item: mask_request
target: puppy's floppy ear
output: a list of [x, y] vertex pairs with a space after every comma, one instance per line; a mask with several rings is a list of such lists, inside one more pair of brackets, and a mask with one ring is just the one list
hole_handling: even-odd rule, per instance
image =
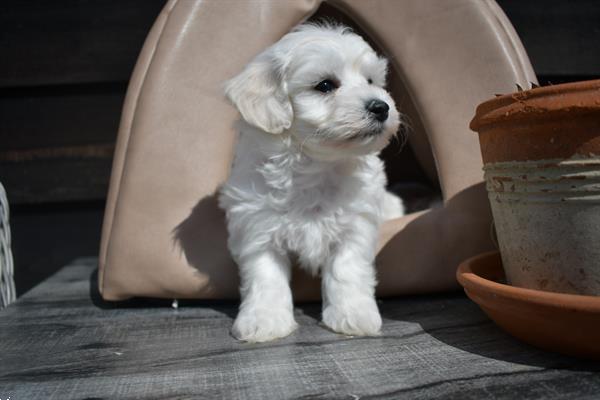
[[274, 134], [279, 134], [290, 127], [293, 119], [293, 110], [283, 83], [280, 69], [272, 56], [268, 53], [263, 53], [250, 63], [240, 74], [225, 83], [225, 93], [227, 97], [237, 108], [247, 122], [265, 131]]

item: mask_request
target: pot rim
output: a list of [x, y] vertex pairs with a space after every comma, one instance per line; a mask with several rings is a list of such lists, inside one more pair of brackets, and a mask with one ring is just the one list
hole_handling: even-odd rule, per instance
[[570, 118], [591, 114], [595, 114], [600, 118], [600, 79], [575, 82], [539, 87], [503, 95], [485, 101], [477, 107], [476, 113], [469, 126], [471, 130], [478, 132], [486, 129], [490, 125], [494, 124], [520, 121], [524, 119], [532, 120], [556, 117], [563, 117], [568, 114]]

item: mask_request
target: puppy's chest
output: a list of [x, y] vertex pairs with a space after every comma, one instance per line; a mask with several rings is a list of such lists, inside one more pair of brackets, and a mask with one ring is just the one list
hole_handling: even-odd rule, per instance
[[280, 216], [279, 228], [275, 233], [275, 241], [287, 250], [297, 254], [302, 265], [314, 269], [318, 268], [344, 238], [345, 234], [352, 226], [352, 221], [361, 213], [366, 211], [365, 205], [359, 206], [361, 196], [360, 183], [356, 177], [343, 176], [330, 171], [311, 176], [295, 176], [290, 179], [291, 184], [284, 188], [273, 187], [272, 197], [274, 201], [274, 208]]
[[285, 185], [270, 185], [270, 194], [278, 210], [284, 217], [292, 222], [319, 221], [324, 223], [343, 222], [343, 217], [355, 213], [356, 200], [361, 197], [360, 188], [361, 184], [356, 177], [341, 175], [331, 171], [326, 171], [322, 173], [306, 175], [300, 174], [292, 174]]

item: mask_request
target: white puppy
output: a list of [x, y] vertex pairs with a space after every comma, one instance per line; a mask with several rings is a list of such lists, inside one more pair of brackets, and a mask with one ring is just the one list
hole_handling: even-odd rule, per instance
[[384, 88], [387, 65], [362, 38], [343, 27], [301, 25], [255, 58], [241, 73], [226, 84], [226, 95], [242, 114], [241, 132], [231, 174], [221, 191], [220, 206], [226, 211], [229, 235], [229, 248], [240, 269], [242, 303], [232, 331], [236, 338], [254, 343], [287, 336], [297, 327], [293, 314], [293, 302], [289, 285], [291, 264], [296, 263], [313, 274], [322, 275], [323, 323], [334, 331], [350, 335], [378, 335], [382, 322], [374, 296], [376, 281], [374, 263], [379, 227], [382, 219], [399, 217], [404, 213], [401, 201], [385, 191], [386, 180], [382, 162], [377, 155], [399, 128], [399, 115], [391, 98]]

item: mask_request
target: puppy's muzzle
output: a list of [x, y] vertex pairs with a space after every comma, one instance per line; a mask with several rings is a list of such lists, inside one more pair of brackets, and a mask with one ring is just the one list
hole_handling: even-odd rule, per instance
[[388, 117], [389, 105], [383, 101], [376, 99], [372, 99], [367, 101], [365, 105], [366, 109], [374, 119], [380, 122], [384, 122]]

